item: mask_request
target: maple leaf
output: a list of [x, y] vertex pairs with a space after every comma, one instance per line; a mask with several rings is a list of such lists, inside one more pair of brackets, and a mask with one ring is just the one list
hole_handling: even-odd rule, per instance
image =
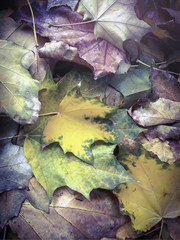
[[154, 102], [148, 101], [148, 99], [146, 99], [143, 103], [139, 102], [131, 107], [128, 112], [135, 122], [144, 127], [162, 124], [174, 123], [179, 121], [180, 119], [180, 102], [171, 101], [171, 100], [163, 98], [160, 98]]
[[[118, 203], [112, 193], [99, 190], [93, 191], [91, 195], [91, 201], [87, 200], [81, 195], [66, 188], [61, 188], [56, 191], [54, 195], [53, 200], [50, 206], [50, 210], [49, 215], [43, 212], [34, 208], [27, 202], [22, 206], [21, 211], [18, 217], [13, 219], [9, 223], [12, 231], [17, 233], [20, 238], [36, 239], [81, 239], [100, 239], [103, 237], [110, 236], [114, 237], [116, 233], [116, 229], [128, 221], [127, 217], [119, 215]], [[23, 228], [19, 227], [23, 225]]]
[[99, 188], [112, 189], [120, 183], [130, 181], [136, 181], [129, 176], [121, 165], [117, 163], [116, 159], [113, 155], [114, 146], [97, 145], [92, 148], [92, 151], [94, 159], [94, 164], [90, 165], [77, 158], [71, 154], [64, 154], [61, 148], [56, 144], [51, 145], [47, 147], [42, 151], [41, 146], [35, 139], [36, 136], [30, 135], [25, 141], [24, 150], [30, 164], [33, 172], [35, 176], [38, 181], [44, 188], [47, 192], [50, 199], [53, 193], [56, 188], [66, 185], [75, 190], [83, 194], [87, 198], [89, 198], [89, 194], [93, 188]]
[[19, 188], [17, 189], [27, 188], [29, 179], [32, 177], [32, 173], [30, 165], [28, 163], [23, 151], [23, 148], [18, 146], [11, 143], [11, 139], [7, 138], [13, 136], [17, 133], [18, 127], [19, 125], [6, 116], [7, 117], [1, 117], [0, 120], [0, 174], [0, 193], [4, 191]]
[[[135, 69], [129, 69], [128, 73], [122, 74], [116, 74], [112, 77], [111, 82], [110, 84], [118, 91], [122, 93], [124, 97], [124, 102], [123, 107], [128, 107], [132, 105], [135, 101], [142, 97], [147, 95], [149, 93], [151, 89], [151, 85], [149, 79], [150, 69], [145, 66], [141, 64]], [[151, 62], [147, 57], [141, 56], [141, 58], [145, 63], [150, 61]]]
[[0, 112], [3, 113], [3, 112], [7, 113], [16, 121], [20, 123], [33, 123], [37, 121], [38, 115], [40, 108], [40, 103], [37, 98], [39, 87], [39, 82], [31, 77], [28, 71], [22, 66], [21, 61], [22, 57], [29, 51], [17, 45], [10, 41], [0, 40], [1, 48], [0, 46], [1, 59], [0, 70], [1, 68], [0, 87], [0, 94], [1, 92], [0, 101]]
[[61, 6], [61, 5], [65, 5], [69, 6], [74, 12], [76, 6], [78, 2], [78, 0], [48, 0], [47, 9], [48, 10], [54, 7]]
[[[46, 74], [46, 71], [48, 64], [50, 61], [46, 59], [46, 60], [37, 56], [36, 45], [34, 38], [33, 30], [25, 24], [17, 24], [12, 18], [8, 17], [0, 19], [0, 27], [1, 25], [0, 32], [0, 37], [1, 39], [11, 41], [20, 46], [29, 50], [30, 50], [22, 60], [23, 66], [25, 66], [29, 71], [32, 77], [41, 81], [42, 82]], [[38, 35], [37, 38], [39, 47], [43, 46], [45, 42], [45, 39]], [[38, 71], [37, 68], [37, 63], [38, 65]]]
[[142, 133], [143, 129], [139, 127], [138, 127], [128, 114], [126, 109], [119, 109], [116, 114], [113, 115], [111, 119], [112, 119], [116, 127], [119, 132], [120, 136], [120, 142], [124, 142], [126, 138], [134, 140], [141, 131]]
[[56, 115], [51, 117], [46, 126], [43, 132], [41, 143], [46, 146], [54, 142], [59, 142], [65, 154], [67, 152], [72, 152], [78, 157], [83, 160], [87, 162], [92, 163], [93, 159], [90, 147], [94, 142], [98, 140], [102, 140], [105, 142], [118, 143], [119, 137], [111, 121], [107, 119], [107, 114], [113, 113], [118, 108], [114, 107], [107, 106], [95, 99], [88, 99], [77, 93], [77, 88], [68, 93], [65, 97], [60, 103], [57, 112], [59, 113]]
[[134, 9], [134, 0], [115, 0], [102, 1], [94, 0], [90, 1], [86, 0], [80, 0], [77, 11], [82, 14], [84, 14], [84, 20], [92, 19], [96, 22], [94, 30], [95, 38], [100, 38], [105, 39], [120, 49], [123, 49], [122, 44], [126, 39], [133, 39], [140, 42], [141, 37], [151, 30], [150, 29], [149, 25], [142, 21], [137, 18]]
[[[96, 41], [93, 31], [94, 29], [94, 24], [82, 24], [73, 26], [70, 25], [74, 23], [79, 23], [83, 22], [83, 17], [79, 14], [70, 10], [68, 7], [62, 7], [52, 8], [48, 13], [46, 10], [46, 3], [35, 3], [35, 2], [31, 5], [33, 10], [36, 23], [36, 31], [42, 36], [47, 37], [51, 40], [62, 41], [72, 47], [77, 48], [79, 56], [81, 59], [81, 64], [90, 67], [94, 71], [95, 79], [106, 75], [110, 73], [115, 73], [118, 67], [119, 62], [124, 58], [124, 53], [105, 40], [99, 39], [101, 40]], [[10, 16], [14, 19], [19, 22], [24, 21], [28, 23], [32, 28], [32, 17], [28, 6], [25, 6], [17, 11], [17, 13], [14, 13]], [[54, 27], [53, 24], [58, 25], [67, 24], [70, 26]], [[48, 26], [51, 24], [51, 27]]]
[[166, 163], [162, 163], [158, 158], [152, 158], [144, 148], [139, 146], [132, 150], [131, 150], [124, 146], [120, 146], [118, 159], [124, 166], [131, 175], [139, 181], [138, 183], [128, 183], [124, 185], [121, 185], [114, 191], [120, 202], [124, 210], [130, 215], [133, 226], [136, 230], [147, 231], [164, 218], [174, 218], [180, 215], [180, 203], [178, 200], [180, 196], [179, 186], [180, 182], [179, 170], [180, 166], [180, 162], [178, 161], [172, 165]]

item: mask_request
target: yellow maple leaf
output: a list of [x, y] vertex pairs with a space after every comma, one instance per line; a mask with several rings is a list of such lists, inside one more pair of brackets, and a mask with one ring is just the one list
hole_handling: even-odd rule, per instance
[[85, 98], [82, 95], [78, 94], [76, 89], [67, 94], [64, 98], [59, 105], [58, 114], [50, 118], [44, 130], [42, 138], [42, 144], [47, 145], [53, 142], [59, 142], [64, 152], [71, 152], [78, 157], [89, 163], [93, 163], [93, 158], [92, 153], [90, 148], [91, 144], [98, 140], [102, 140], [105, 142], [117, 143], [119, 139], [119, 135], [114, 127], [112, 122], [106, 118], [108, 114], [113, 112], [117, 109], [116, 107], [108, 106], [101, 102], [95, 99], [91, 99]]
[[133, 226], [136, 230], [146, 231], [152, 228], [156, 224], [164, 218], [174, 218], [180, 215], [180, 170], [180, 162], [178, 161], [172, 165], [167, 164], [162, 162], [157, 158], [151, 157], [149, 153], [141, 146], [134, 149], [130, 151], [127, 147], [121, 146], [120, 151], [119, 159], [122, 165], [128, 169], [128, 173], [139, 181], [138, 183], [128, 183], [124, 185], [122, 184], [114, 191], [120, 202], [122, 208], [130, 215]]

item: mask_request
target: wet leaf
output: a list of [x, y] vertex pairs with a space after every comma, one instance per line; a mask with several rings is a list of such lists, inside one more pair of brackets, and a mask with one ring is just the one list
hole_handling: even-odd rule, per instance
[[179, 161], [178, 161], [172, 165], [166, 163], [162, 163], [158, 158], [154, 158], [150, 156], [148, 152], [142, 147], [136, 147], [135, 149], [131, 150], [126, 147], [122, 146], [119, 150], [119, 155], [118, 159], [124, 166], [131, 175], [139, 181], [138, 183], [128, 183], [120, 186], [114, 191], [120, 202], [121, 206], [125, 212], [125, 213], [130, 215], [133, 225], [134, 229], [139, 230], [146, 231], [152, 228], [156, 224], [164, 218], [174, 218], [180, 215], [180, 211], [179, 201], [180, 193], [179, 189], [180, 183], [180, 178], [179, 171], [180, 165]]
[[30, 165], [28, 163], [23, 151], [23, 148], [18, 146], [11, 143], [11, 139], [7, 139], [5, 138], [11, 137], [12, 137], [17, 134], [18, 126], [18, 124], [14, 122], [9, 118], [7, 116], [5, 117], [1, 117], [0, 120], [0, 138], [4, 138], [6, 139], [4, 140], [0, 139], [0, 192], [3, 192], [9, 190], [19, 188], [17, 189], [27, 188], [29, 179], [32, 177], [32, 173]]
[[94, 1], [81, 0], [78, 6], [77, 12], [84, 14], [84, 20], [91, 19], [95, 20], [95, 26], [94, 30], [95, 38], [100, 38], [105, 39], [120, 49], [123, 49], [122, 44], [126, 39], [133, 39], [140, 42], [141, 37], [151, 30], [150, 29], [149, 25], [142, 21], [137, 18], [134, 9], [134, 1], [132, 0], [125, 1], [123, 0], [116, 1], [112, 0], [104, 1], [92, 0]]
[[50, 206], [50, 213], [46, 214], [39, 210], [35, 209], [28, 203], [24, 204], [21, 210], [19, 217], [10, 221], [10, 225], [12, 230], [17, 233], [19, 238], [22, 239], [28, 238], [45, 240], [46, 239], [66, 239], [70, 240], [77, 239], [101, 239], [101, 237], [109, 236], [111, 237], [115, 236], [116, 229], [122, 225], [127, 221], [126, 217], [120, 215], [118, 209], [118, 204], [115, 197], [110, 193], [98, 190], [92, 192], [91, 197], [91, 201], [89, 201], [81, 195], [77, 193], [70, 193], [66, 188], [61, 188], [55, 192], [52, 203]]
[[1, 45], [0, 49], [1, 57], [1, 62], [0, 67], [1, 71], [0, 84], [0, 94], [1, 92], [0, 101], [0, 112], [2, 113], [4, 112], [8, 114], [16, 121], [20, 123], [32, 123], [36, 122], [38, 117], [38, 113], [40, 109], [40, 103], [37, 98], [39, 87], [39, 82], [31, 77], [28, 71], [21, 65], [22, 57], [29, 51], [17, 45], [10, 41], [0, 40]]
[[[68, 7], [62, 7], [52, 8], [48, 13], [46, 10], [46, 3], [35, 3], [35, 1], [32, 5], [33, 10], [36, 21], [36, 30], [41, 36], [48, 37], [50, 40], [61, 41], [67, 44], [72, 47], [77, 48], [78, 53], [81, 60], [81, 64], [90, 67], [94, 72], [95, 79], [106, 75], [110, 73], [115, 73], [118, 67], [119, 62], [124, 58], [124, 54], [121, 51], [105, 40], [100, 39], [96, 40], [93, 32], [94, 28], [94, 24], [83, 24], [72, 26], [55, 27], [51, 24], [57, 25], [78, 23], [83, 21], [83, 17], [79, 14], [70, 10]], [[26, 21], [32, 28], [32, 19], [30, 11], [28, 6], [25, 6], [12, 15], [13, 18], [19, 22], [22, 21]]]

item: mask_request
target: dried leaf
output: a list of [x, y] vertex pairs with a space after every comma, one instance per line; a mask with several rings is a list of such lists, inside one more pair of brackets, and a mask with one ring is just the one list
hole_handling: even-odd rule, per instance
[[127, 218], [120, 215], [118, 209], [118, 203], [112, 194], [107, 192], [96, 190], [91, 195], [91, 201], [89, 201], [81, 195], [77, 193], [72, 194], [66, 188], [61, 188], [55, 192], [52, 203], [50, 207], [50, 213], [46, 214], [39, 210], [35, 209], [28, 203], [24, 204], [21, 210], [19, 217], [10, 221], [10, 225], [12, 230], [17, 233], [20, 239], [27, 239], [27, 238], [44, 240], [55, 239], [66, 239], [70, 240], [79, 239], [99, 239], [106, 236], [111, 237], [115, 236], [117, 228], [124, 224], [127, 220]]
[[78, 0], [48, 0], [47, 9], [48, 10], [54, 7], [61, 6], [61, 5], [65, 5], [69, 6], [74, 12], [76, 6], [78, 2]]
[[162, 124], [174, 123], [179, 121], [180, 119], [180, 102], [171, 101], [171, 100], [163, 98], [160, 98], [154, 102], [151, 102], [147, 100], [146, 102], [141, 104], [140, 102], [131, 107], [128, 112], [135, 122], [144, 127], [157, 125]]
[[[48, 13], [46, 10], [46, 3], [37, 3], [33, 2], [32, 5], [36, 23], [36, 28], [37, 32], [42, 36], [49, 37], [49, 40], [62, 41], [72, 47], [77, 48], [79, 56], [82, 60], [83, 64], [90, 65], [94, 72], [95, 79], [106, 75], [110, 73], [115, 73], [118, 67], [118, 63], [124, 58], [124, 54], [119, 50], [105, 40], [101, 40], [96, 41], [94, 37], [93, 28], [94, 30], [94, 24], [82, 24], [73, 26], [53, 27], [54, 26], [49, 27], [50, 24], [60, 25], [65, 24], [81, 23], [83, 21], [83, 17], [79, 14], [70, 10], [68, 7], [62, 7], [52, 8]], [[13, 18], [19, 22], [22, 21], [26, 21], [32, 27], [32, 19], [30, 11], [28, 6], [25, 6], [12, 15]]]
[[92, 19], [96, 22], [94, 30], [95, 38], [100, 38], [105, 39], [120, 49], [123, 49], [122, 45], [123, 41], [129, 39], [133, 39], [139, 42], [143, 35], [150, 31], [149, 25], [142, 21], [137, 18], [134, 9], [134, 0], [129, 0], [127, 1], [123, 0], [119, 0], [113, 1], [115, 0], [101, 1], [95, 0], [91, 1], [85, 0], [81, 0], [78, 6], [77, 12], [84, 14], [84, 20]]
[[0, 139], [0, 193], [9, 190], [19, 188], [17, 189], [27, 188], [29, 179], [32, 177], [32, 173], [30, 165], [28, 163], [23, 151], [23, 148], [18, 146], [11, 143], [11, 139], [7, 139], [5, 138], [11, 137], [12, 137], [17, 134], [18, 126], [18, 124], [14, 122], [6, 116], [7, 117], [1, 117], [0, 120], [0, 138], [4, 138], [6, 139], [4, 140]]

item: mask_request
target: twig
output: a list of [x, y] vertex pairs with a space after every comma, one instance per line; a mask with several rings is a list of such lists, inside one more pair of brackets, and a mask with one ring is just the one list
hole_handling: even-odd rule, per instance
[[162, 218], [160, 231], [158, 240], [161, 240], [162, 233], [164, 221], [164, 219]]
[[[166, 72], [177, 75], [178, 76], [180, 76], [180, 74], [166, 70], [159, 69], [155, 67], [151, 67], [154, 69], [162, 72]], [[151, 66], [145, 63], [138, 59], [137, 60], [136, 62], [143, 64], [145, 66], [149, 67], [150, 69]]]

